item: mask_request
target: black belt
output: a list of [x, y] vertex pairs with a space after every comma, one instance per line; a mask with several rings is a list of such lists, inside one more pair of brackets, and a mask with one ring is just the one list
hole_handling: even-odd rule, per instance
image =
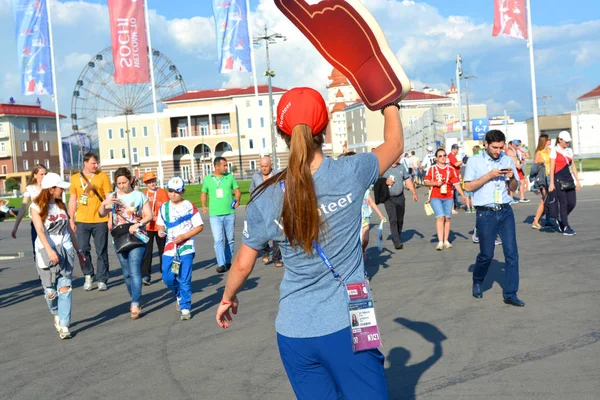
[[510, 203], [505, 203], [507, 204], [499, 204], [492, 206], [494, 207], [480, 206], [475, 206], [476, 211], [477, 210], [486, 211], [495, 211], [493, 212], [499, 211], [510, 206]]

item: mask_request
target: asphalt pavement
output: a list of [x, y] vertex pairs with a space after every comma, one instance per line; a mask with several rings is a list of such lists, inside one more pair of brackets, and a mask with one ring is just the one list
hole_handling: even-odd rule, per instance
[[[372, 230], [367, 262], [382, 336], [390, 399], [600, 399], [600, 236], [598, 232], [600, 187], [588, 187], [578, 193], [578, 203], [570, 218], [577, 235], [570, 238], [549, 230], [537, 231], [530, 226], [539, 199], [531, 192], [532, 203], [514, 205], [520, 256], [520, 295], [527, 307], [517, 308], [503, 304], [502, 294], [504, 259], [501, 246], [496, 247], [496, 256], [484, 285], [483, 300], [471, 297], [471, 273], [479, 247], [470, 241], [476, 215], [462, 212], [452, 218], [452, 249], [436, 252], [434, 217], [425, 217], [422, 198], [416, 205], [408, 196], [402, 250], [394, 250], [388, 228], [382, 252], [376, 250], [376, 226]], [[0, 254], [24, 252], [24, 258], [0, 261], [0, 399], [190, 399], [294, 399], [293, 393], [278, 355], [274, 325], [282, 270], [259, 260], [240, 297], [240, 308], [231, 328], [223, 331], [215, 322], [215, 307], [221, 298], [226, 276], [217, 273], [208, 218], [204, 218], [206, 230], [196, 237], [197, 250], [193, 275], [192, 320], [181, 322], [170, 293], [161, 281], [156, 257], [152, 285], [143, 289], [143, 316], [134, 322], [128, 317], [129, 299], [113, 248], [109, 248], [111, 275], [108, 292], [84, 292], [81, 271], [76, 267], [73, 296], [72, 339], [61, 341], [53, 326], [32, 261], [28, 221], [23, 222], [17, 240], [10, 238], [13, 220], [0, 223]], [[239, 208], [236, 223], [236, 247], [241, 242], [244, 210]]]

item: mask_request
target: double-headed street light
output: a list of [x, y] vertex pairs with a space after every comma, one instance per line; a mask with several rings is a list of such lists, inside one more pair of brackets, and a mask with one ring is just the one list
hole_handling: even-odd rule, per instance
[[468, 81], [472, 79], [477, 79], [477, 76], [471, 75], [467, 75], [469, 76], [462, 76], [461, 79], [465, 80], [466, 90], [466, 95], [467, 127], [467, 136], [471, 138], [471, 125], [470, 127], [471, 121], [470, 117], [469, 100], [469, 94]]
[[273, 44], [277, 43], [277, 39], [282, 39], [286, 42], [287, 38], [283, 35], [278, 33], [273, 33], [269, 34], [266, 26], [265, 25], [263, 34], [253, 38], [253, 44], [259, 44], [263, 39], [266, 44], [266, 65], [267, 69], [264, 73], [268, 80], [269, 107], [271, 139], [272, 143], [272, 153], [274, 168], [278, 168], [276, 149], [276, 136], [274, 126], [273, 101], [272, 94], [272, 78], [275, 77], [275, 72], [270, 67], [269, 44]]

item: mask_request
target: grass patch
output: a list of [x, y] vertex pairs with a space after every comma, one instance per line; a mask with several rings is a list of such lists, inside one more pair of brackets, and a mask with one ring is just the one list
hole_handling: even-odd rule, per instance
[[[190, 185], [186, 185], [186, 189], [185, 193], [184, 198], [195, 204], [199, 208], [201, 208], [201, 203], [200, 198], [202, 189], [202, 185], [198, 184], [192, 184]], [[249, 189], [251, 181], [249, 180], [239, 180], [238, 184], [242, 193], [241, 201], [241, 205], [246, 205], [250, 199]], [[22, 202], [22, 198], [9, 198], [9, 207], [21, 207]], [[67, 203], [69, 198], [69, 194], [67, 194]]]
[[[600, 171], [600, 159], [584, 159], [583, 162], [583, 166], [582, 168], [584, 172], [589, 171]], [[578, 169], [580, 165], [579, 160], [576, 160], [577, 166]]]

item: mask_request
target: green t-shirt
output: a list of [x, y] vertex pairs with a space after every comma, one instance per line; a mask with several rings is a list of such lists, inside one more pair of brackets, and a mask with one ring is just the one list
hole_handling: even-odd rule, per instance
[[204, 193], [208, 193], [209, 207], [209, 216], [218, 216], [231, 214], [235, 213], [235, 209], [231, 209], [231, 205], [234, 199], [233, 191], [239, 188], [239, 186], [232, 174], [228, 173], [219, 178], [211, 174], [204, 179], [202, 190]]

